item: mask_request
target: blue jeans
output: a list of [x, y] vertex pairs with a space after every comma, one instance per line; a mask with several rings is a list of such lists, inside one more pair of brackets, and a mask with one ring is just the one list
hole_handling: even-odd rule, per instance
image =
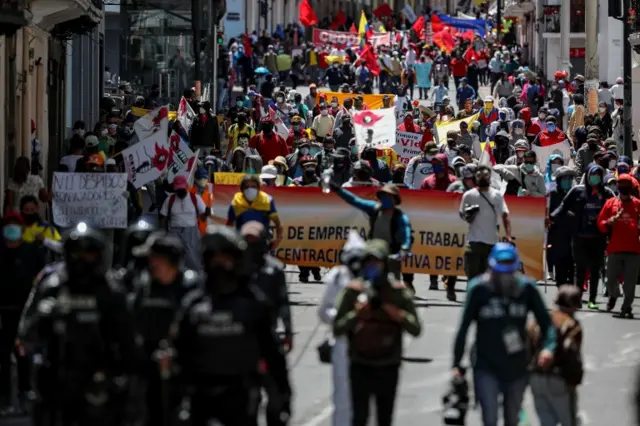
[[501, 382], [491, 373], [479, 370], [474, 370], [474, 383], [476, 395], [482, 411], [483, 426], [498, 426], [498, 398], [502, 393], [503, 405], [504, 426], [518, 426], [519, 420], [519, 414], [521, 407], [523, 395], [528, 383], [528, 376], [509, 382]]

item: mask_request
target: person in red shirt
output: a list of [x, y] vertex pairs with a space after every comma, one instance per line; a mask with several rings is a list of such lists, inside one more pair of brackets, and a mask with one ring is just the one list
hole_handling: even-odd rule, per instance
[[637, 278], [640, 271], [640, 229], [638, 225], [640, 218], [640, 200], [631, 195], [633, 188], [633, 178], [628, 174], [623, 174], [618, 177], [617, 187], [620, 197], [613, 197], [607, 200], [599, 214], [597, 220], [599, 231], [610, 236], [607, 248], [607, 286], [609, 297], [607, 305], [607, 311], [611, 311], [615, 306], [616, 300], [620, 295], [618, 280], [618, 276], [623, 275], [624, 299], [619, 317], [624, 318], [634, 318], [631, 312], [635, 294], [635, 290]]
[[295, 151], [297, 147], [298, 142], [302, 139], [306, 139], [308, 136], [306, 131], [302, 123], [301, 117], [296, 115], [291, 120], [291, 127], [289, 130], [289, 135], [286, 141], [288, 147], [291, 152]]
[[451, 60], [450, 65], [454, 79], [455, 83], [455, 87], [458, 87], [462, 78], [466, 76], [467, 72], [467, 63], [463, 57], [457, 56]]
[[413, 116], [411, 112], [406, 112], [404, 116], [404, 122], [397, 126], [397, 131], [406, 132], [417, 133], [421, 133], [421, 128], [415, 125]]
[[265, 164], [279, 156], [285, 157], [290, 153], [286, 141], [278, 134], [274, 130], [274, 121], [269, 117], [264, 117], [261, 121], [261, 132], [252, 137], [249, 143], [249, 147], [256, 149], [262, 158], [264, 163]]
[[529, 143], [533, 143], [536, 137], [541, 131], [540, 126], [536, 123], [532, 122], [531, 117], [531, 109], [525, 106], [519, 113], [520, 118], [524, 121], [524, 129], [525, 135]]
[[421, 189], [426, 190], [431, 190], [446, 191], [449, 187], [449, 185], [457, 181], [457, 177], [451, 173], [448, 164], [448, 158], [446, 154], [440, 153], [435, 156], [432, 161], [433, 173], [425, 178], [422, 183]]
[[559, 143], [564, 142], [567, 138], [566, 134], [557, 128], [557, 122], [555, 116], [551, 116], [546, 118], [546, 129], [539, 133], [536, 137], [532, 145], [540, 146], [545, 147]]

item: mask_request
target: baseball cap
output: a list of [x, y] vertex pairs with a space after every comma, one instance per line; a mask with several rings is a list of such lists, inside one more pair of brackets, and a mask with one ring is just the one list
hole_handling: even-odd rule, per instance
[[85, 146], [89, 148], [93, 147], [97, 147], [99, 145], [99, 141], [96, 135], [90, 135], [85, 138]]
[[425, 152], [428, 153], [432, 154], [438, 152], [438, 150], [437, 146], [435, 142], [428, 142], [425, 146]]
[[278, 178], [277, 177], [277, 169], [275, 166], [271, 165], [266, 165], [262, 167], [260, 176], [259, 176], [261, 180], [272, 179]]
[[115, 159], [111, 158], [109, 159], [107, 159], [107, 161], [105, 163], [106, 166], [115, 166], [116, 164], [116, 163]]
[[183, 189], [187, 189], [188, 187], [188, 182], [186, 177], [181, 175], [174, 177], [173, 185], [173, 189], [176, 190]]

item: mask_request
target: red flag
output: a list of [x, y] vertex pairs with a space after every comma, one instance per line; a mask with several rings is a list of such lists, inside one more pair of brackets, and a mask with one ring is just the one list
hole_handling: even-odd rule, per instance
[[315, 13], [308, 0], [302, 0], [299, 6], [299, 19], [303, 26], [308, 27], [314, 25], [318, 23], [318, 19]]
[[356, 28], [354, 23], [352, 23], [352, 24], [349, 31], [350, 33], [355, 34], [356, 34], [357, 36], [358, 32]]
[[339, 10], [333, 20], [329, 27], [329, 28], [334, 30], [340, 27], [341, 26], [345, 25], [346, 21], [346, 17], [342, 10]]
[[365, 36], [367, 40], [371, 39], [374, 35], [374, 33], [370, 27], [367, 29], [367, 33], [366, 31]]
[[381, 18], [387, 16], [392, 16], [394, 12], [393, 11], [387, 3], [383, 3], [374, 10], [373, 13], [377, 18]]
[[245, 54], [250, 57], [252, 56], [252, 46], [251, 39], [248, 33], [244, 35], [243, 45], [245, 50]]
[[433, 41], [435, 45], [436, 45], [449, 54], [455, 48], [456, 44], [454, 39], [450, 32], [445, 30], [441, 30], [433, 35]]
[[445, 29], [446, 26], [439, 17], [435, 14], [433, 14], [431, 19], [432, 27], [432, 31], [435, 33]]
[[424, 16], [421, 16], [413, 23], [412, 28], [419, 36], [422, 32], [424, 27]]
[[362, 51], [360, 55], [360, 60], [362, 60], [369, 69], [374, 76], [378, 76], [381, 70], [380, 69], [377, 62], [377, 56], [372, 48], [370, 44], [367, 43]]
[[475, 38], [475, 34], [473, 30], [470, 29], [463, 33], [461, 35], [462, 38], [467, 40], [471, 42], [473, 42]]

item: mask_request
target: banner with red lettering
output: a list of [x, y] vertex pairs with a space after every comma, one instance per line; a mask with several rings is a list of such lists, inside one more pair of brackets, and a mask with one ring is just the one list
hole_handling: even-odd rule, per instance
[[420, 146], [422, 138], [422, 134], [410, 132], [396, 131], [396, 144], [392, 147], [398, 156], [400, 161], [404, 164], [408, 164], [409, 160], [414, 157], [421, 154]]
[[313, 43], [317, 46], [323, 46], [329, 44], [331, 44], [339, 49], [344, 49], [349, 46], [358, 46], [358, 35], [347, 32], [335, 31], [313, 28]]
[[391, 42], [390, 33], [374, 33], [374, 35], [368, 38], [374, 48], [376, 48], [380, 46], [390, 46]]

